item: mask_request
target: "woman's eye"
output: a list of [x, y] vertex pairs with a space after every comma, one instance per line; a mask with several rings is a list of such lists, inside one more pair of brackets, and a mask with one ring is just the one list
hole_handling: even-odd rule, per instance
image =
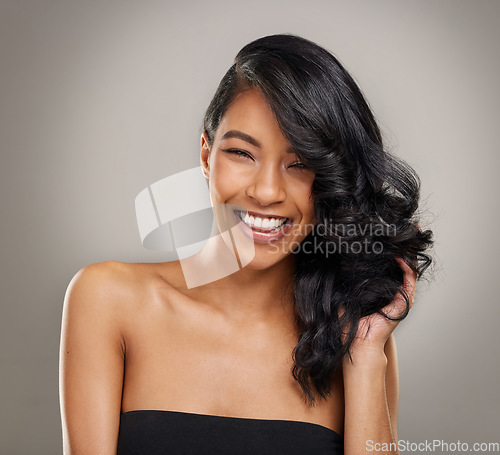
[[237, 149], [231, 148], [229, 149], [220, 149], [223, 151], [227, 153], [229, 153], [245, 157], [251, 158], [251, 156], [246, 152], [240, 149]]
[[305, 168], [305, 165], [301, 162], [295, 162], [297, 163], [293, 163], [288, 167], [292, 167]]

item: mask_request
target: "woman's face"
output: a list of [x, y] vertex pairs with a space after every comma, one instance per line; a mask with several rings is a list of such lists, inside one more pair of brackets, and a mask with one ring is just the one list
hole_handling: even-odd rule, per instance
[[311, 192], [314, 174], [302, 166], [290, 144], [283, 135], [274, 116], [261, 92], [255, 88], [240, 93], [228, 109], [215, 133], [213, 144], [209, 146], [207, 134], [203, 133], [201, 140], [201, 161], [205, 174], [209, 179], [210, 194], [214, 207], [223, 204], [240, 205], [247, 211], [231, 210], [230, 216], [234, 216], [242, 231], [254, 241], [255, 255], [249, 267], [257, 269], [263, 269], [274, 265], [294, 250], [310, 232], [315, 223]]

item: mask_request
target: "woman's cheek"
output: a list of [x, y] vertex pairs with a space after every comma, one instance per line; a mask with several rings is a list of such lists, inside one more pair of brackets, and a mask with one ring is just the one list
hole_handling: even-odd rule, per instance
[[245, 168], [242, 164], [229, 160], [221, 160], [220, 164], [218, 168], [219, 172], [218, 173], [221, 177], [218, 183], [223, 186], [229, 190], [234, 190], [242, 186], [246, 178], [245, 175], [246, 175]]
[[[238, 186], [238, 181], [240, 185], [241, 183], [237, 176], [236, 170], [233, 169], [225, 164], [221, 165], [221, 166], [214, 168], [210, 180], [211, 192], [217, 195], [218, 199], [226, 199], [234, 195], [235, 191]], [[223, 200], [218, 202], [224, 202]]]

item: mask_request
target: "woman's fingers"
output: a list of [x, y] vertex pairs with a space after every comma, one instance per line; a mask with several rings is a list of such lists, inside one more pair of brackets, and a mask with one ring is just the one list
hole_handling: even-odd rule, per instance
[[[402, 289], [407, 297], [409, 302], [409, 307], [412, 308], [414, 299], [417, 279], [417, 274], [402, 258], [395, 258], [404, 273]], [[381, 310], [387, 317], [397, 319], [403, 315], [406, 311], [406, 301], [403, 295], [398, 292], [394, 299]], [[367, 330], [370, 326], [380, 315], [372, 314], [361, 319], [357, 337], [360, 338], [366, 338]], [[339, 318], [343, 316], [345, 309], [341, 307], [338, 312]], [[400, 321], [391, 321], [390, 325], [395, 326]], [[343, 333], [343, 341], [348, 333], [348, 326], [347, 328], [347, 332]], [[387, 320], [384, 321], [386, 324]]]

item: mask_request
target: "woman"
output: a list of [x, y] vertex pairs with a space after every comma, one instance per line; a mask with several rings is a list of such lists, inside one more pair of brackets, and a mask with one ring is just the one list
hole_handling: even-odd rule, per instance
[[250, 262], [235, 273], [197, 287], [187, 286], [180, 261], [154, 264], [99, 263], [83, 268], [70, 283], [65, 301], [61, 345], [61, 400], [65, 454], [193, 453], [354, 454], [376, 452], [397, 453], [398, 379], [394, 329], [412, 306], [416, 280], [430, 264], [431, 230], [421, 231], [416, 218], [420, 182], [411, 168], [384, 151], [380, 132], [365, 100], [352, 78], [330, 53], [310, 41], [291, 35], [274, 35], [256, 40], [243, 48], [221, 82], [205, 116], [201, 141], [201, 163], [214, 207], [242, 207], [233, 212], [240, 228], [252, 240], [254, 249]]

